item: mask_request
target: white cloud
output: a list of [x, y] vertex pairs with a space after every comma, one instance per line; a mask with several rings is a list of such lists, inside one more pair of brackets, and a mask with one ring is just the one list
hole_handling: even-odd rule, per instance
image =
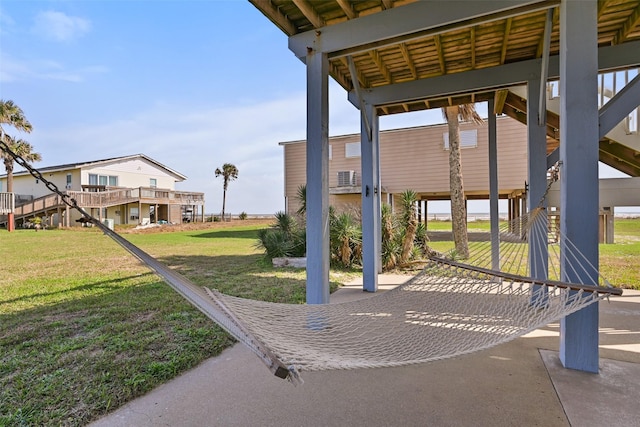
[[2, 65], [0, 68], [0, 82], [6, 83], [36, 79], [43, 80], [56, 80], [76, 83], [86, 81], [92, 74], [104, 73], [108, 72], [109, 68], [99, 65], [91, 65], [73, 69], [69, 69], [63, 64], [57, 61], [45, 59], [37, 60], [22, 60], [11, 57], [5, 52], [0, 52], [0, 61]]
[[91, 28], [91, 22], [85, 18], [70, 16], [64, 13], [55, 11], [44, 11], [37, 14], [34, 20], [32, 31], [43, 38], [59, 42], [66, 42], [80, 37], [89, 32]]

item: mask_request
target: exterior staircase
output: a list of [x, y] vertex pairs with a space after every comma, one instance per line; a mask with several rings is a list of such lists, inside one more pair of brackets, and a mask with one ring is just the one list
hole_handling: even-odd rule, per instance
[[[623, 120], [603, 138], [599, 142], [599, 161], [634, 178], [640, 176], [640, 132], [636, 129], [631, 130], [627, 121]], [[501, 94], [504, 99], [502, 110], [503, 113], [525, 124], [527, 108], [526, 97], [526, 87], [518, 86], [505, 91]], [[550, 154], [559, 147], [560, 127], [560, 118], [558, 114], [560, 108], [558, 96], [547, 100], [547, 153]], [[603, 74], [600, 79], [599, 94], [599, 108], [616, 94], [616, 89], [621, 90], [615, 86], [615, 79], [607, 78], [614, 81], [614, 89], [606, 88], [605, 81], [607, 74]], [[636, 123], [640, 119], [638, 109], [634, 110]]]

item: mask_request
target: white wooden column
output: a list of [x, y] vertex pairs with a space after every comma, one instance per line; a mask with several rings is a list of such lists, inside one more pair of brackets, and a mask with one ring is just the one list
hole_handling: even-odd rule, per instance
[[[565, 237], [561, 243], [562, 247], [566, 247], [566, 239], [570, 240], [594, 267], [598, 268], [598, 159], [597, 56], [597, 1], [564, 0], [560, 5], [560, 144], [561, 229]], [[595, 303], [561, 320], [560, 360], [566, 368], [598, 373], [598, 304]], [[569, 266], [575, 262], [564, 249], [561, 253], [561, 268], [564, 281], [579, 281]], [[590, 277], [587, 281], [597, 285], [597, 277]]]
[[307, 225], [306, 241], [307, 247], [307, 269], [306, 298], [308, 304], [320, 304], [329, 302], [329, 206], [328, 198], [329, 188], [328, 182], [329, 160], [328, 125], [328, 55], [309, 48], [306, 59], [307, 73], [307, 144], [306, 150], [307, 162], [307, 181], [306, 185]]
[[363, 273], [363, 290], [370, 292], [376, 292], [378, 288], [378, 274], [381, 269], [381, 219], [379, 157], [379, 121], [375, 107], [366, 104], [364, 112], [367, 116], [367, 120], [361, 119], [361, 137], [362, 213]]

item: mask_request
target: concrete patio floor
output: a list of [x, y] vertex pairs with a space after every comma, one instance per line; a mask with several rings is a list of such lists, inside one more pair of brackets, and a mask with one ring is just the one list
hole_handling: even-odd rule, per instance
[[[447, 360], [404, 367], [303, 373], [304, 384], [297, 387], [272, 375], [252, 352], [239, 344], [93, 423], [94, 427], [140, 426], [499, 426], [640, 426], [640, 405], [635, 404], [640, 392], [640, 291], [625, 291], [624, 295], [600, 304], [600, 375], [563, 369], [558, 357], [558, 324], [551, 324], [511, 342], [488, 350]], [[332, 302], [372, 296], [361, 291], [361, 283], [351, 283], [332, 295]], [[407, 276], [382, 275], [379, 282], [382, 291], [406, 280]]]

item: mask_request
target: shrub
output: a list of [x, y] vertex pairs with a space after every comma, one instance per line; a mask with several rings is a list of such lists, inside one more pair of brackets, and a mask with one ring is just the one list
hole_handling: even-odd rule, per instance
[[330, 219], [330, 235], [331, 257], [332, 262], [347, 268], [353, 267], [356, 265], [361, 265], [362, 259], [362, 233], [361, 224], [352, 213], [347, 212], [336, 215], [333, 215]]
[[305, 229], [299, 226], [295, 218], [283, 212], [277, 212], [275, 216], [277, 221], [269, 228], [259, 230], [258, 235], [258, 241], [255, 247], [265, 250], [265, 256], [270, 260], [277, 257], [301, 257], [305, 255], [306, 251], [306, 236]]
[[239, 214], [239, 219], [242, 220], [246, 220], [248, 218], [248, 214], [244, 211]]

